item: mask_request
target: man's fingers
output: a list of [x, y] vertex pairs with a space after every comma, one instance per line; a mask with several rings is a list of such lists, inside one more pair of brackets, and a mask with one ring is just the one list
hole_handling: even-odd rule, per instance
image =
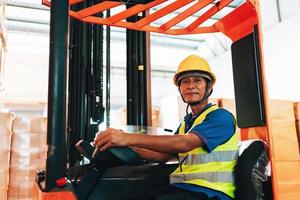
[[94, 139], [94, 144], [98, 144], [103, 138], [107, 136], [108, 133], [105, 131], [100, 131], [100, 133], [99, 131]]
[[99, 151], [104, 151], [113, 146], [111, 141], [107, 139], [103, 139], [105, 140], [100, 140], [102, 141], [97, 144], [97, 149], [101, 150]]
[[111, 147], [112, 147], [112, 143], [110, 142], [106, 143], [100, 150], [100, 151], [104, 151]]
[[102, 150], [103, 146], [104, 146], [108, 143], [110, 143], [110, 139], [109, 136], [107, 136], [99, 138], [99, 141], [97, 142], [96, 143], [97, 148], [101, 150]]
[[125, 134], [122, 130], [118, 130], [110, 128], [104, 131], [100, 131], [95, 138], [94, 141], [95, 146], [101, 151], [103, 151], [109, 148], [109, 147], [118, 146], [123, 146], [125, 145], [124, 140]]

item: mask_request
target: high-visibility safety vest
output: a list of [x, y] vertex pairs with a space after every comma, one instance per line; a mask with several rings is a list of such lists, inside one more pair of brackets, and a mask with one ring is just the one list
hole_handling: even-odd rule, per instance
[[[180, 166], [170, 175], [170, 183], [187, 183], [196, 185], [223, 192], [234, 199], [234, 194], [235, 188], [233, 171], [237, 161], [238, 155], [238, 139], [236, 131], [233, 136], [225, 143], [215, 148], [212, 152], [208, 153], [203, 147], [199, 147], [192, 150], [186, 153], [179, 153], [179, 162]], [[195, 126], [203, 121], [209, 113], [217, 109], [217, 106], [213, 105], [198, 116], [192, 125], [191, 129]], [[185, 122], [182, 122], [179, 129], [179, 134], [185, 134]]]

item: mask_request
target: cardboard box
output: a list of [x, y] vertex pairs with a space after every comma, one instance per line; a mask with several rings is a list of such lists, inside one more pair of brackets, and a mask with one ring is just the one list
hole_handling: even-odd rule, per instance
[[295, 118], [296, 120], [300, 120], [300, 102], [295, 102], [294, 105], [294, 110]]
[[45, 147], [47, 144], [47, 137], [46, 133], [42, 133], [24, 132], [15, 132], [12, 137], [12, 145], [11, 147], [12, 151], [16, 152], [20, 151], [21, 152], [26, 150], [33, 151], [38, 151], [34, 149], [40, 149], [45, 148]]
[[277, 184], [278, 190], [279, 200], [298, 200], [300, 196], [300, 162], [299, 160], [297, 161], [291, 161], [281, 162], [277, 161], [275, 162], [275, 166], [277, 174]]
[[0, 151], [3, 150], [10, 150], [11, 146], [11, 140], [12, 136], [11, 132], [1, 132], [0, 135]]
[[7, 187], [0, 186], [0, 199], [3, 200], [7, 200]]
[[300, 102], [295, 102], [294, 105], [294, 110], [295, 116], [296, 122], [295, 120], [297, 135], [298, 139], [299, 151], [300, 153]]
[[16, 117], [13, 123], [13, 131], [14, 133], [25, 132], [42, 133], [46, 133], [47, 131], [47, 118], [45, 117], [35, 116], [37, 117]]
[[271, 120], [271, 126], [270, 126], [273, 137], [274, 150], [274, 154], [275, 160], [281, 161], [294, 160], [299, 160], [299, 151], [297, 135], [296, 130], [295, 121], [293, 120]]
[[30, 120], [30, 131], [36, 133], [46, 133], [47, 131], [47, 118], [45, 117], [32, 117]]
[[16, 152], [12, 152], [11, 157], [11, 162], [10, 167], [23, 167], [24, 169], [29, 168], [31, 168], [40, 169], [45, 167], [46, 155], [46, 151], [42, 150], [41, 151], [33, 152], [22, 152], [24, 153]]
[[21, 184], [26, 186], [28, 185], [32, 185], [34, 182], [35, 181], [36, 169], [35, 167], [26, 167], [28, 168], [20, 167], [10, 167], [9, 174], [10, 174], [9, 187], [9, 188], [14, 187], [20, 186], [20, 184]]
[[294, 108], [294, 104], [292, 101], [284, 100], [270, 100], [269, 103], [269, 118], [273, 120], [295, 120]]
[[0, 150], [0, 156], [1, 160], [0, 165], [0, 170], [3, 169], [7, 169], [9, 167], [10, 159], [10, 151], [8, 150]]
[[0, 168], [0, 188], [3, 187], [7, 188], [6, 187], [8, 186], [9, 182], [9, 168]]
[[24, 199], [28, 200], [30, 199], [34, 199], [39, 195], [36, 192], [35, 188], [34, 190], [34, 183], [28, 184], [29, 183], [25, 184], [21, 184], [13, 186], [9, 186], [8, 193], [8, 199], [11, 200], [17, 200]]
[[12, 129], [12, 123], [14, 118], [14, 114], [10, 112], [0, 112], [0, 135], [2, 132], [6, 133], [11, 133]]
[[25, 132], [30, 132], [30, 122], [29, 118], [23, 117], [16, 117], [13, 122], [13, 129], [12, 129], [14, 133]]

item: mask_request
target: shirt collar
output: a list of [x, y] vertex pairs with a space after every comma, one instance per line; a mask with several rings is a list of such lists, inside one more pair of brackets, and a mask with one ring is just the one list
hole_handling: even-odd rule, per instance
[[185, 116], [184, 120], [187, 121], [194, 120], [196, 118], [206, 110], [212, 106], [212, 103], [208, 103], [199, 113], [193, 116], [192, 117], [192, 113], [189, 113], [189, 114]]

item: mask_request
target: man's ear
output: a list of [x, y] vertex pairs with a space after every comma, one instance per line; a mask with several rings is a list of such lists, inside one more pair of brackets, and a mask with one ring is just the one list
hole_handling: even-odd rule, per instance
[[180, 86], [179, 84], [177, 87], [177, 88], [180, 93], [181, 93]]
[[211, 95], [213, 93], [213, 89], [212, 85], [209, 89], [209, 94]]
[[213, 84], [211, 83], [210, 82], [207, 89], [208, 91], [207, 92], [211, 94], [213, 91]]

